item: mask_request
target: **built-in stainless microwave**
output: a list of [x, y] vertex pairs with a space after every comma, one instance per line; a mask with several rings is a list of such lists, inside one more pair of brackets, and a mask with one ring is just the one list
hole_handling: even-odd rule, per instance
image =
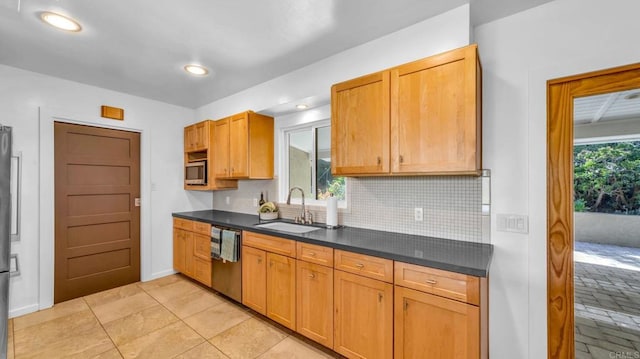
[[196, 162], [190, 162], [185, 165], [185, 184], [194, 185], [207, 185], [207, 161], [198, 161]]

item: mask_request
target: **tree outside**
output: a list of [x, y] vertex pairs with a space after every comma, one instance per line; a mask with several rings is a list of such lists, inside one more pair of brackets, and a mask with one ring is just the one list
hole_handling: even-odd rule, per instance
[[574, 206], [576, 212], [593, 212], [640, 215], [640, 141], [582, 145], [574, 145]]

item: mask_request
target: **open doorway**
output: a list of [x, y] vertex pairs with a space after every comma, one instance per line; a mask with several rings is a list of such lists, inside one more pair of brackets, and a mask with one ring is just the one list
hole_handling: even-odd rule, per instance
[[628, 90], [575, 98], [573, 105], [574, 134], [573, 161], [574, 250], [574, 297], [575, 357], [579, 359], [620, 358], [640, 358], [640, 89]]
[[[548, 358], [576, 358], [574, 302], [574, 207], [573, 174], [574, 100], [578, 98], [640, 88], [640, 63], [621, 67], [552, 80], [547, 82], [547, 111], [548, 115], [547, 130], [547, 313]], [[613, 352], [611, 357], [616, 358], [630, 354], [625, 352]]]

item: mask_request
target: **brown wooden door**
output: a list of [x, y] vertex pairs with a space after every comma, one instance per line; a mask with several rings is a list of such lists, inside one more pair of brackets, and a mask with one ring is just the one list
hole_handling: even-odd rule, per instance
[[332, 146], [331, 157], [332, 173], [337, 175], [358, 174], [383, 174], [389, 172], [389, 132], [390, 128], [389, 115], [389, 71], [384, 71], [338, 84], [332, 86], [332, 113], [331, 126]]
[[173, 232], [173, 266], [176, 271], [184, 273], [186, 268], [186, 236], [188, 232], [184, 230], [180, 229], [174, 227]]
[[[249, 160], [249, 115], [245, 113], [232, 117], [229, 124], [229, 139], [230, 143], [229, 154], [229, 161], [231, 177], [236, 178], [249, 177], [249, 168], [248, 164]], [[264, 151], [267, 149], [257, 149], [260, 151]]]
[[391, 72], [391, 172], [396, 173], [453, 172], [470, 172], [480, 170], [480, 115], [478, 66], [475, 46], [469, 46], [394, 68]]
[[267, 300], [266, 299], [266, 252], [261, 250], [246, 246], [242, 246], [241, 260], [242, 266], [242, 303], [252, 309], [261, 314], [266, 315]]
[[329, 348], [333, 348], [333, 268], [298, 260], [297, 262], [296, 285], [297, 294], [296, 317], [297, 323], [296, 330], [301, 334]]
[[479, 307], [430, 294], [396, 286], [395, 291], [395, 358], [480, 358], [480, 334]]
[[334, 303], [335, 307], [334, 328], [334, 350], [339, 353], [351, 358], [387, 359], [393, 357], [393, 285], [388, 283], [340, 271], [334, 270]]
[[228, 118], [215, 121], [215, 140], [213, 144], [214, 152], [214, 161], [213, 165], [209, 164], [209, 166], [213, 166], [214, 176], [218, 178], [227, 178], [230, 176], [229, 169], [229, 118]]
[[140, 196], [140, 135], [137, 133], [55, 122], [55, 274], [54, 299], [55, 303], [130, 283], [140, 281], [140, 209], [134, 203]]

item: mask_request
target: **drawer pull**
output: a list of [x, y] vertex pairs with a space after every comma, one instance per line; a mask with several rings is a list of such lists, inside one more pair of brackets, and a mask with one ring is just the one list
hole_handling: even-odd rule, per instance
[[316, 253], [314, 252], [309, 252], [309, 256], [314, 257], [316, 256]]
[[364, 264], [360, 263], [357, 263], [356, 266], [357, 268], [362, 269], [364, 268]]
[[383, 294], [381, 293], [378, 294], [378, 299], [380, 303], [382, 302], [383, 298]]
[[258, 263], [262, 263], [262, 259], [260, 258], [258, 258], [257, 261]]
[[437, 281], [432, 279], [428, 279], [427, 281], [426, 279], [426, 283], [434, 285], [437, 284]]
[[377, 165], [380, 165], [381, 163], [381, 157], [378, 156], [377, 159]]
[[309, 276], [309, 278], [313, 278], [311, 279], [315, 278], [315, 274], [312, 272]]

